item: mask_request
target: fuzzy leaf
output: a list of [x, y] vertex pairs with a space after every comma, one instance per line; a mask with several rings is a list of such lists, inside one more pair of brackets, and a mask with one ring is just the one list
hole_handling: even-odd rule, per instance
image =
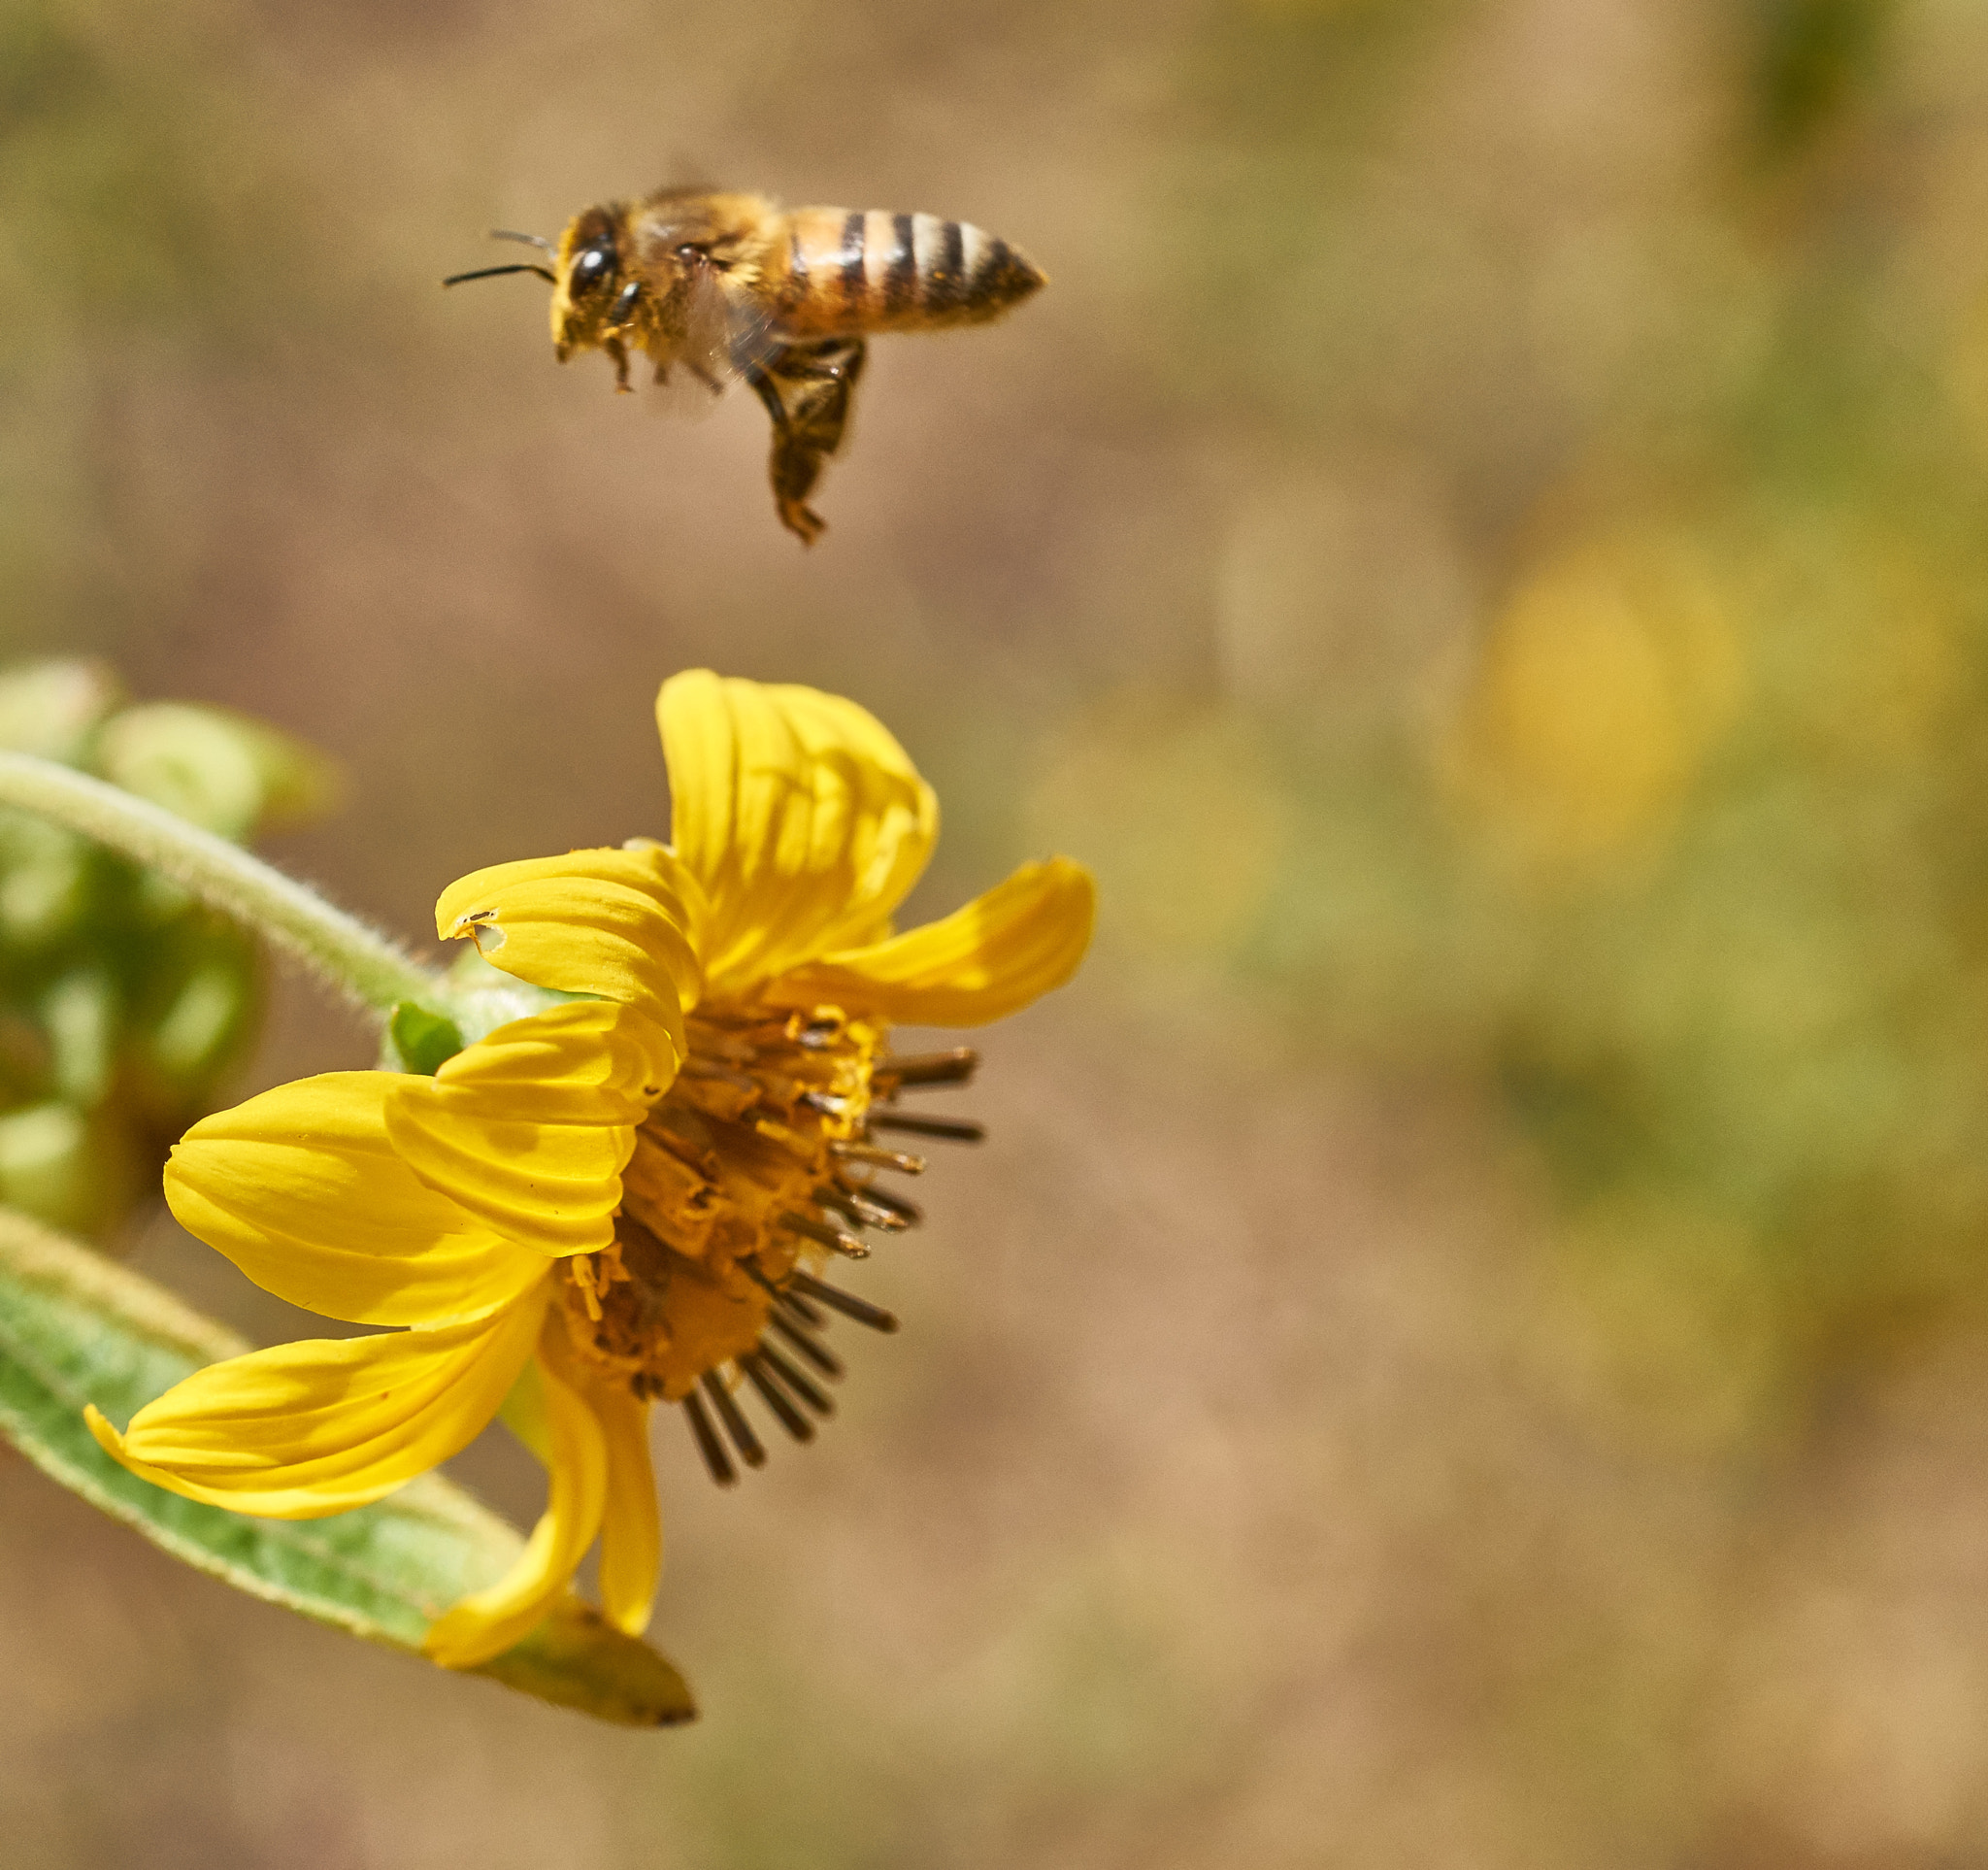
[[[431, 1621], [459, 1597], [501, 1577], [520, 1552], [523, 1540], [507, 1523], [438, 1474], [424, 1477], [376, 1505], [312, 1522], [257, 1519], [182, 1498], [136, 1478], [102, 1453], [83, 1420], [83, 1404], [92, 1400], [121, 1426], [138, 1408], [197, 1368], [249, 1348], [233, 1334], [191, 1311], [155, 1285], [18, 1215], [0, 1209], [0, 1432], [44, 1472], [174, 1555], [250, 1593], [378, 1643], [416, 1653]], [[531, 1635], [477, 1671], [543, 1699], [626, 1725], [668, 1725], [694, 1718], [694, 1703], [676, 1667], [651, 1648], [615, 1630], [597, 1612], [570, 1595]]]

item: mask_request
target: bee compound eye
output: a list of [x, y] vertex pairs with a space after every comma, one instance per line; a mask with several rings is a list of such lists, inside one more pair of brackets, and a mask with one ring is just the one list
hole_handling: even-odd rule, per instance
[[611, 250], [599, 246], [583, 248], [575, 257], [570, 274], [569, 290], [572, 295], [579, 296], [591, 291], [611, 276], [615, 268]]

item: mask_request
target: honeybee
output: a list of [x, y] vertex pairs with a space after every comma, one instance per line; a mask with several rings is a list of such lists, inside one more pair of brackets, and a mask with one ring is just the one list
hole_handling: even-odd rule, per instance
[[630, 351], [645, 352], [660, 384], [679, 372], [713, 396], [736, 375], [752, 386], [773, 421], [770, 479], [781, 523], [811, 545], [825, 525], [806, 503], [825, 462], [841, 448], [871, 335], [989, 322], [1042, 287], [1045, 278], [1017, 249], [971, 224], [933, 217], [812, 207], [782, 210], [761, 195], [665, 188], [641, 201], [604, 203], [576, 216], [557, 242], [501, 229], [492, 236], [539, 247], [549, 260], [478, 269], [449, 277], [443, 284], [515, 273], [535, 273], [551, 284], [550, 328], [558, 360], [597, 348], [614, 362], [618, 389], [630, 388]]

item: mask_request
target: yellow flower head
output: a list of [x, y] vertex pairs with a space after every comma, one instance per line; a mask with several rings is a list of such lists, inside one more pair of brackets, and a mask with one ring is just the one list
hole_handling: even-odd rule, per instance
[[166, 1171], [166, 1195], [179, 1220], [277, 1295], [331, 1318], [395, 1329], [351, 1339], [293, 1343], [209, 1367], [140, 1411], [123, 1434], [90, 1408], [98, 1441], [132, 1471], [185, 1496], [274, 1519], [324, 1517], [375, 1500], [463, 1449], [500, 1409], [550, 1470], [548, 1506], [514, 1573], [437, 1619], [426, 1647], [445, 1665], [470, 1667], [514, 1644], [551, 1608], [598, 1533], [605, 1609], [630, 1633], [646, 1626], [660, 1571], [661, 1539], [646, 1430], [654, 1401], [679, 1402], [716, 1479], [764, 1454], [735, 1392], [748, 1384], [779, 1423], [805, 1441], [830, 1403], [813, 1376], [841, 1372], [818, 1335], [828, 1309], [890, 1330], [894, 1319], [818, 1279], [830, 1253], [864, 1256], [863, 1231], [909, 1226], [917, 1211], [875, 1177], [923, 1167], [891, 1135], [976, 1136], [974, 1125], [897, 1113], [902, 1088], [967, 1078], [970, 1051], [903, 1058], [887, 1050], [893, 1021], [968, 1026], [1004, 1016], [1070, 978], [1089, 940], [1093, 895], [1089, 873], [1063, 858], [1029, 866], [950, 918], [894, 936], [889, 918], [926, 863], [938, 831], [936, 799], [894, 740], [855, 704], [805, 688], [765, 686], [698, 670], [665, 684], [657, 704], [673, 796], [672, 841], [495, 866], [457, 881], [437, 903], [437, 928], [533, 987], [574, 997], [495, 1028], [425, 1076], [377, 1071], [329, 1074], [280, 1087], [190, 1129]]

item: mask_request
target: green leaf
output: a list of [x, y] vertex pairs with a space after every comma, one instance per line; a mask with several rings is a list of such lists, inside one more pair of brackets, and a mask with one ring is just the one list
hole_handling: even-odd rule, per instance
[[[151, 1283], [15, 1213], [0, 1211], [0, 1433], [47, 1474], [176, 1556], [248, 1592], [375, 1642], [416, 1653], [432, 1621], [454, 1601], [503, 1576], [523, 1548], [520, 1535], [463, 1490], [431, 1474], [374, 1506], [313, 1521], [261, 1520], [184, 1499], [136, 1478], [103, 1453], [83, 1421], [82, 1405], [91, 1400], [121, 1427], [135, 1411], [195, 1369], [249, 1348]], [[477, 1671], [528, 1693], [624, 1725], [668, 1725], [694, 1718], [694, 1702], [675, 1666], [648, 1646], [616, 1630], [590, 1607], [570, 1595], [528, 1638]]]

